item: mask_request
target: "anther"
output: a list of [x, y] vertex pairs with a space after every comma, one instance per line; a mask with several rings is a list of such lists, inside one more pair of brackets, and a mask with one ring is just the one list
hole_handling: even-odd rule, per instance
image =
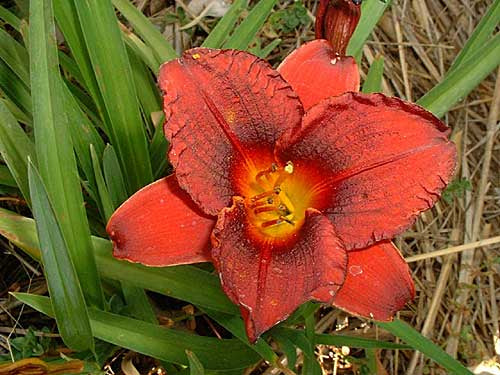
[[276, 163], [272, 163], [271, 166], [271, 167], [259, 172], [256, 176], [256, 180], [260, 178], [276, 172], [278, 169], [278, 167]]
[[288, 161], [285, 166], [284, 169], [285, 172], [289, 174], [292, 174], [294, 170], [294, 167], [292, 162], [290, 161]]

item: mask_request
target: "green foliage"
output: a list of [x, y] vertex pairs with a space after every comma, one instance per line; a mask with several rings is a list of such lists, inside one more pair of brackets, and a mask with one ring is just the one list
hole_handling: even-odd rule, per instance
[[13, 357], [15, 361], [26, 358], [35, 357], [39, 357], [45, 354], [49, 350], [52, 339], [49, 337], [41, 335], [50, 333], [50, 330], [46, 326], [37, 332], [41, 332], [37, 336], [35, 328], [29, 327], [24, 335], [10, 339], [9, 341], [12, 357], [9, 355], [0, 355], [0, 362], [5, 361], [11, 361]]
[[307, 13], [307, 10], [302, 2], [300, 1], [295, 1], [290, 5], [285, 8], [275, 12], [269, 17], [269, 23], [274, 30], [279, 33], [288, 33], [292, 31], [301, 26], [304, 26], [311, 22], [310, 18]]
[[460, 178], [451, 182], [443, 192], [441, 197], [448, 203], [452, 203], [454, 198], [459, 198], [464, 195], [466, 191], [471, 191], [472, 187], [471, 182], [465, 178]]

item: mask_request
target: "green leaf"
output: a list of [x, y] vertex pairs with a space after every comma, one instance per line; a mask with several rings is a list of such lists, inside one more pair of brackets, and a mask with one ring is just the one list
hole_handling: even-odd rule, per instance
[[54, 313], [60, 334], [65, 344], [73, 350], [81, 351], [93, 348], [94, 344], [88, 315], [82, 291], [68, 251], [68, 247], [64, 239], [53, 208], [40, 176], [31, 162], [28, 167], [29, 183], [34, 216], [36, 221], [38, 236], [40, 240], [41, 254]]
[[162, 63], [173, 59], [177, 57], [177, 54], [170, 44], [147, 18], [144, 14], [137, 9], [129, 0], [112, 0], [113, 4], [132, 25], [137, 33], [141, 36], [148, 46], [152, 48], [159, 62]]
[[[184, 350], [189, 350], [195, 353], [206, 370], [219, 370], [242, 369], [256, 362], [260, 358], [245, 345], [237, 340], [220, 339], [195, 335], [178, 330], [164, 328], [156, 325], [125, 317], [105, 312], [92, 308], [89, 312], [92, 327], [95, 337], [114, 344], [164, 361], [187, 366], [189, 363]], [[47, 315], [53, 316], [50, 301], [47, 297], [23, 293], [12, 293], [16, 298]]]
[[[11, 69], [20, 80], [27, 86], [29, 86], [30, 79], [29, 78], [29, 57], [25, 48], [4, 30], [0, 28], [0, 57]], [[14, 77], [10, 78], [14, 80]]]
[[27, 171], [27, 158], [35, 159], [35, 149], [33, 144], [4, 103], [0, 100], [0, 153], [7, 165], [17, 185], [21, 191], [25, 199], [29, 202], [30, 200]]
[[366, 0], [362, 2], [361, 15], [358, 25], [349, 42], [346, 53], [349, 56], [355, 56], [357, 61], [359, 62], [363, 47], [366, 41], [370, 35], [385, 11], [391, 4], [391, 0], [384, 1], [378, 0]]
[[401, 339], [414, 348], [433, 360], [446, 369], [452, 374], [459, 375], [471, 375], [472, 373], [456, 360], [450, 356], [430, 340], [423, 336], [417, 331], [410, 326], [399, 319], [396, 319], [392, 322], [387, 323], [383, 322], [374, 322], [380, 327], [388, 331]]
[[[35, 260], [40, 261], [41, 257], [40, 251], [40, 247], [36, 231], [34, 220], [20, 215], [2, 208], [0, 208], [0, 234], [21, 249]], [[29, 196], [29, 189], [28, 191], [28, 198]]]
[[159, 178], [164, 176], [164, 173], [167, 166], [167, 159], [166, 157], [168, 149], [168, 142], [165, 138], [162, 125], [164, 121], [164, 116], [162, 113], [160, 121], [156, 125], [154, 133], [153, 138], [150, 145], [150, 156], [153, 168], [154, 175], [155, 179]]
[[32, 105], [31, 98], [28, 86], [24, 84], [21, 80], [13, 79], [11, 78], [15, 76], [15, 74], [12, 70], [4, 61], [0, 59], [0, 91], [9, 99], [20, 109], [27, 115], [30, 116], [32, 112]]
[[107, 222], [115, 210], [112, 202], [106, 185], [103, 177], [102, 170], [99, 159], [92, 144], [90, 146], [90, 151], [94, 170], [97, 189], [99, 196], [100, 205], [102, 209], [102, 215], [105, 222]]
[[495, 0], [486, 13], [482, 18], [465, 44], [455, 59], [447, 74], [459, 67], [464, 62], [478, 51], [483, 48], [483, 46], [492, 36], [492, 34], [498, 26], [500, 22], [500, 0]]
[[242, 12], [247, 8], [248, 4], [248, 0], [235, 0], [232, 4], [230, 8], [227, 12], [218, 22], [214, 29], [210, 33], [204, 41], [201, 47], [212, 48], [221, 48], [225, 40], [232, 30]]
[[[96, 261], [102, 277], [123, 282], [192, 303], [192, 304], [233, 315], [239, 315], [239, 308], [233, 304], [221, 290], [220, 283], [217, 276], [194, 266], [176, 266], [161, 268], [153, 268], [118, 260], [112, 257], [112, 245], [110, 241], [99, 237], [92, 237]], [[5, 212], [5, 216], [0, 214], [0, 234], [19, 245], [20, 248], [33, 247], [33, 240], [36, 236], [35, 227], [33, 220], [6, 210], [0, 210], [0, 213]], [[24, 225], [16, 225], [20, 221]]]
[[1, 5], [0, 6], [0, 19], [1, 19], [6, 23], [13, 27], [15, 30], [19, 32], [21, 28], [21, 19], [20, 19], [14, 14]]
[[113, 258], [111, 242], [103, 239], [94, 237], [94, 243], [96, 259], [102, 277], [126, 282], [133, 285], [186, 301], [196, 305], [235, 315], [239, 314], [239, 310], [227, 297], [222, 291], [217, 276], [193, 266], [174, 266], [162, 268], [153, 268], [118, 260]]
[[233, 334], [237, 338], [247, 345], [264, 359], [272, 364], [276, 364], [278, 358], [272, 349], [263, 338], [259, 338], [255, 344], [250, 344], [247, 337], [243, 321], [239, 315], [230, 315], [202, 307], [201, 310], [223, 327]]
[[109, 136], [118, 156], [123, 170], [127, 170], [128, 193], [132, 193], [152, 181], [152, 174], [147, 145], [147, 141], [140, 112], [136, 89], [133, 79], [131, 68], [113, 7], [110, 0], [99, 0], [77, 1], [73, 0], [76, 7], [82, 30], [100, 91], [110, 123]]
[[277, 0], [260, 0], [253, 8], [246, 17], [236, 29], [224, 45], [224, 48], [229, 49], [233, 49], [246, 50], [255, 36], [264, 24], [271, 12]]
[[369, 69], [367, 76], [363, 85], [362, 92], [365, 93], [381, 92], [381, 88], [383, 75], [384, 71], [384, 59], [382, 56], [375, 59]]
[[104, 176], [114, 208], [116, 208], [127, 199], [127, 194], [124, 179], [118, 159], [114, 150], [112, 146], [108, 144], [104, 150], [103, 157], [103, 166]]
[[81, 285], [88, 302], [103, 307], [103, 296], [93, 256], [89, 225], [87, 220], [69, 128], [67, 109], [64, 105], [64, 90], [58, 67], [57, 50], [51, 0], [32, 0], [30, 6], [30, 64], [33, 107], [33, 122], [35, 137], [35, 145], [39, 170], [57, 216], [57, 220], [66, 242]]
[[6, 165], [0, 165], [0, 185], [2, 185], [12, 187], [17, 187], [17, 184], [9, 169]]
[[330, 334], [315, 334], [315, 342], [318, 344], [338, 346], [347, 346], [357, 348], [372, 349], [411, 349], [410, 346], [385, 341], [368, 339], [360, 337], [356, 337], [344, 335]]
[[188, 358], [189, 363], [190, 375], [204, 375], [205, 373], [204, 368], [202, 364], [194, 353], [188, 350], [186, 350], [186, 354]]
[[437, 85], [425, 95], [416, 102], [433, 113], [438, 117], [442, 117], [451, 107], [464, 98], [471, 91], [489, 74], [500, 64], [500, 34], [498, 34], [485, 44], [468, 59], [446, 76], [444, 80]]

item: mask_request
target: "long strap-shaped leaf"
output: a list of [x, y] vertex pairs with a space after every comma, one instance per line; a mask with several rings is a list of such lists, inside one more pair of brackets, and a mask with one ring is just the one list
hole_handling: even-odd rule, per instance
[[[241, 369], [254, 363], [260, 358], [249, 347], [237, 340], [220, 340], [216, 338], [200, 336], [177, 330], [163, 328], [156, 325], [90, 308], [89, 312], [93, 331], [96, 337], [108, 342], [166, 361], [188, 366], [188, 360], [185, 353], [186, 349], [195, 353], [205, 368], [209, 370], [218, 370]], [[46, 297], [22, 293], [14, 293], [16, 298], [49, 316], [54, 316], [50, 304], [50, 300]]]
[[417, 331], [410, 326], [399, 319], [396, 319], [392, 322], [386, 323], [380, 322], [376, 322], [377, 325], [385, 329], [401, 339], [411, 346], [436, 362], [448, 370], [450, 374], [463, 375], [471, 375], [472, 373], [445, 352], [430, 340], [423, 336]]
[[66, 0], [73, 1], [77, 11], [81, 28], [99, 87], [110, 123], [109, 135], [120, 160], [123, 170], [127, 172], [127, 181], [130, 194], [152, 181], [152, 173], [147, 144], [147, 140], [139, 107], [136, 90], [132, 76], [130, 64], [114, 10], [110, 0], [88, 0], [84, 1]]
[[29, 183], [33, 208], [33, 212], [36, 222], [43, 263], [54, 313], [62, 339], [69, 348], [80, 351], [88, 349], [94, 350], [93, 338], [86, 306], [81, 288], [69, 254], [69, 250], [60, 227], [57, 221], [55, 213], [40, 176], [33, 165], [29, 163]]
[[27, 157], [35, 158], [35, 149], [33, 144], [4, 103], [0, 100], [0, 153], [7, 164], [12, 175], [26, 200], [29, 202], [29, 192], [27, 170]]
[[489, 74], [500, 64], [500, 34], [498, 34], [488, 42], [468, 59], [460, 64], [460, 66], [452, 71], [445, 79], [425, 95], [416, 102], [432, 112], [438, 117], [442, 116], [454, 105], [465, 97], [470, 92]]
[[57, 49], [51, 0], [32, 0], [30, 10], [30, 65], [33, 108], [33, 120], [38, 167], [49, 196], [53, 202], [58, 224], [65, 240], [86, 298], [89, 303], [103, 307], [103, 296], [92, 250], [92, 244], [78, 174], [63, 98], [64, 92], [58, 66]]

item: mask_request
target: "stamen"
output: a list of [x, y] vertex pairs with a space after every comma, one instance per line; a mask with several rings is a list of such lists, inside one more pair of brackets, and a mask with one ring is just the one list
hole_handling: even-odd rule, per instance
[[278, 167], [276, 163], [272, 163], [271, 166], [271, 167], [257, 173], [256, 178], [255, 176], [256, 180], [257, 180], [262, 177], [269, 175], [276, 172], [278, 169]]
[[272, 226], [281, 224], [284, 222], [289, 223], [287, 224], [295, 225], [295, 223], [291, 220], [283, 216], [281, 216], [277, 219], [271, 220], [264, 222], [261, 224], [261, 228], [266, 228]]
[[256, 195], [251, 198], [251, 201], [254, 202], [261, 200], [263, 198], [269, 197], [273, 195], [278, 195], [281, 191], [282, 190], [278, 187], [270, 191], [264, 192], [260, 194]]
[[259, 207], [255, 209], [254, 208], [254, 213], [257, 214], [263, 213], [266, 212], [275, 212], [279, 214], [281, 214], [282, 213], [280, 209], [274, 206], [267, 206], [263, 207]]

